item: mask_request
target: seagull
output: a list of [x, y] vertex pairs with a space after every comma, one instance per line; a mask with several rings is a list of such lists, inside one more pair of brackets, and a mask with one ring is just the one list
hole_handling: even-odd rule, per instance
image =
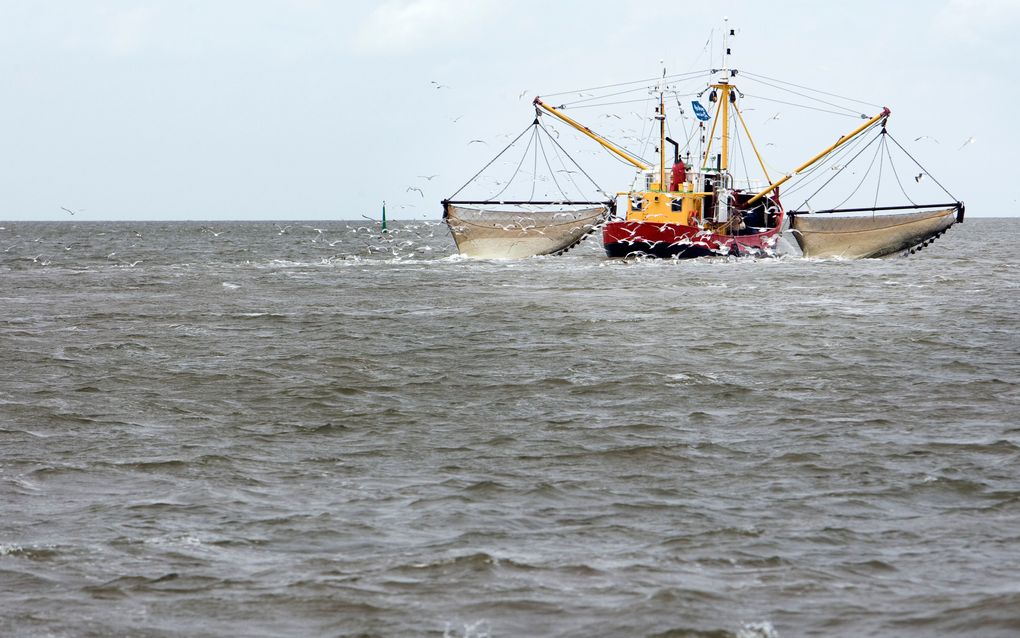
[[918, 175], [914, 176], [915, 182], [919, 182], [923, 179], [924, 175], [924, 173], [919, 173]]
[[530, 90], [526, 89], [520, 92], [518, 99], [521, 100], [528, 92]]
[[486, 144], [488, 143], [483, 140], [479, 139], [473, 139], [468, 142], [468, 146], [474, 143], [479, 143]]
[[777, 120], [781, 118], [781, 113], [778, 112], [776, 113], [766, 120], [766, 123], [773, 120]]
[[286, 233], [289, 228], [291, 228], [290, 224], [282, 227], [278, 224], [274, 224], [274, 225], [279, 231], [278, 235], [282, 235]]
[[438, 176], [438, 174], [434, 174], [432, 175], [419, 175], [418, 177], [426, 180], [429, 181]]
[[461, 115], [454, 118], [451, 120], [453, 123], [459, 122], [458, 121], [464, 117], [464, 115]]
[[608, 114], [604, 114], [599, 117], [603, 118], [607, 118], [612, 117], [612, 118], [621, 119], [621, 116], [620, 116], [616, 114], [610, 113]]
[[436, 89], [451, 88], [450, 86], [442, 84], [436, 81], [430, 81], [430, 82]]
[[977, 140], [973, 137], [969, 137], [958, 149], [958, 150], [962, 150], [962, 149], [970, 144], [974, 143]]
[[937, 139], [931, 136], [925, 135], [923, 135], [918, 137], [914, 140], [915, 142], [920, 141], [927, 139], [929, 139], [933, 141], [938, 144], [939, 142]]
[[75, 212], [65, 207], [61, 206], [60, 208], [65, 211], [74, 216]]
[[409, 192], [414, 191], [418, 192], [421, 197], [423, 198], [424, 196], [423, 191], [419, 188], [411, 186], [407, 187], [407, 188], [405, 192]]

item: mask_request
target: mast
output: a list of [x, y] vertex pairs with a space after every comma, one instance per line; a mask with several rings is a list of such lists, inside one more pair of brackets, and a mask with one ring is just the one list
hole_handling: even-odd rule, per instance
[[722, 66], [720, 79], [712, 88], [720, 90], [722, 129], [722, 150], [720, 172], [728, 171], [730, 137], [729, 114], [729, 109], [731, 97], [731, 92], [734, 88], [729, 82], [729, 78], [736, 74], [730, 70], [729, 57], [731, 53], [729, 46], [729, 38], [735, 35], [734, 30], [728, 27], [728, 17], [724, 17]]
[[660, 178], [659, 182], [661, 191], [668, 190], [666, 182], [665, 156], [665, 145], [666, 141], [665, 126], [664, 99], [664, 91], [662, 85], [660, 84], [659, 96], [660, 102], [658, 109], [657, 118], [660, 124], [660, 143], [659, 147], [660, 153]]
[[729, 114], [730, 94], [731, 86], [724, 80], [719, 84], [715, 86], [721, 90], [720, 97], [721, 101], [722, 149], [720, 171], [724, 172], [728, 170], [729, 149], [730, 136], [729, 131]]

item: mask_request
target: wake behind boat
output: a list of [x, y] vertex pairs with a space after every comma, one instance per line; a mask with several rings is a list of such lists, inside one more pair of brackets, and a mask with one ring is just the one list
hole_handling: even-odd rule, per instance
[[[599, 227], [608, 257], [644, 256], [681, 259], [720, 255], [772, 257], [782, 253], [780, 238], [788, 230], [806, 257], [866, 258], [916, 252], [964, 218], [964, 204], [947, 193], [950, 203], [922, 204], [880, 205], [861, 207], [833, 207], [814, 211], [809, 202], [838, 176], [856, 173], [847, 167], [869, 159], [863, 152], [875, 147], [863, 179], [871, 175], [876, 157], [880, 157], [879, 180], [887, 157], [898, 182], [891, 150], [898, 149], [921, 169], [919, 176], [930, 175], [888, 132], [889, 107], [859, 118], [865, 120], [793, 170], [773, 178], [745, 119], [744, 94], [735, 82], [742, 73], [729, 65], [730, 49], [725, 42], [722, 68], [674, 76], [663, 75], [652, 84], [624, 83], [603, 87], [602, 95], [577, 91], [581, 98], [555, 107], [542, 97], [534, 98], [535, 117], [532, 124], [453, 196], [443, 201], [445, 218], [461, 252], [470, 256], [512, 258], [564, 252]], [[569, 109], [612, 105], [619, 94], [645, 90], [654, 103], [653, 127], [644, 142], [654, 141], [657, 158], [651, 162], [566, 114]], [[595, 142], [612, 157], [633, 167], [637, 173], [630, 189], [607, 194], [561, 146], [555, 134], [541, 120], [547, 116]], [[492, 196], [460, 201], [456, 197], [497, 160], [528, 140], [511, 178], [494, 182], [502, 187]], [[540, 150], [561, 198], [536, 199], [534, 181], [528, 197], [501, 199], [526, 166], [534, 167], [530, 179], [539, 180]], [[791, 181], [794, 190], [822, 177], [829, 179], [796, 210], [787, 212], [779, 196]], [[596, 197], [569, 197], [554, 176], [558, 173], [578, 173], [591, 181]], [[677, 143], [669, 133], [668, 107], [674, 101], [687, 141]], [[685, 83], [708, 74], [709, 84], [693, 94], [683, 92]], [[690, 102], [696, 123], [690, 131], [684, 122], [691, 119], [682, 107], [682, 97], [696, 97]], [[567, 159], [576, 170], [556, 170], [545, 148], [550, 148], [565, 168]], [[761, 80], [764, 76], [744, 72], [744, 77], [780, 88], [786, 83]], [[748, 157], [757, 163], [762, 179], [748, 176]], [[743, 179], [737, 178], [734, 143], [739, 150]], [[700, 101], [707, 96], [709, 108]]]

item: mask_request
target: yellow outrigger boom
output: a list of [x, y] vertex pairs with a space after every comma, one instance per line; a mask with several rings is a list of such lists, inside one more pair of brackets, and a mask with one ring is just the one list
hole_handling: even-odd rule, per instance
[[629, 153], [613, 144], [590, 129], [564, 114], [559, 110], [544, 103], [540, 97], [536, 97], [532, 103], [537, 107], [554, 116], [595, 141], [609, 151], [640, 170], [648, 170], [652, 167]]
[[746, 202], [747, 206], [752, 205], [790, 179], [797, 175], [823, 158], [836, 149], [852, 139], [876, 123], [883, 119], [888, 117], [891, 113], [890, 109], [886, 107], [882, 112], [876, 115], [860, 126], [853, 131], [843, 136], [835, 143], [812, 158], [789, 174], [770, 185]]

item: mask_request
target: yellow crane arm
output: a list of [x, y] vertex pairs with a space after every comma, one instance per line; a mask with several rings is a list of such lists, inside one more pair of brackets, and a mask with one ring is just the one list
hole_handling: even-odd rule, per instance
[[640, 170], [647, 170], [652, 167], [610, 142], [587, 127], [574, 120], [555, 108], [546, 104], [537, 96], [533, 102], [536, 107], [554, 116], [593, 140], [615, 155], [634, 166]]
[[843, 136], [835, 143], [823, 151], [812, 158], [789, 174], [770, 185], [750, 199], [746, 205], [750, 205], [755, 203], [766, 195], [771, 192], [790, 179], [814, 164], [837, 148], [849, 141], [865, 130], [884, 118], [887, 118], [891, 113], [890, 109], [884, 108], [882, 112], [873, 117], [853, 131]]

